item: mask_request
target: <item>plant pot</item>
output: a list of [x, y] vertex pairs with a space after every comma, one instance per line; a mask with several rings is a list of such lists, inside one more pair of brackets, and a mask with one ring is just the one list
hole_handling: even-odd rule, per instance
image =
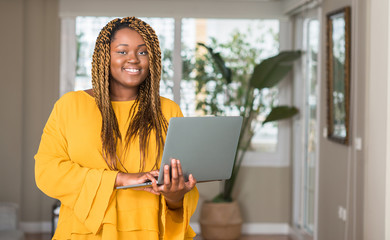
[[242, 220], [240, 209], [238, 203], [235, 201], [231, 202], [216, 203], [210, 202], [204, 202], [201, 209], [200, 219], [200, 223], [201, 231], [203, 239], [210, 240], [232, 240], [237, 239], [241, 236]]

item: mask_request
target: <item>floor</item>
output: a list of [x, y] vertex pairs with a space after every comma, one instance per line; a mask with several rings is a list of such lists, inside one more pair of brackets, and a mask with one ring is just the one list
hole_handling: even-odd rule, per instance
[[[292, 239], [285, 235], [254, 235], [246, 236], [248, 235], [240, 237], [240, 240], [290, 240]], [[49, 240], [51, 239], [51, 235], [49, 234], [27, 234], [24, 236], [26, 236], [25, 240]], [[201, 236], [198, 236], [193, 239], [195, 240], [202, 240]]]
[[45, 234], [27, 234], [26, 232], [25, 236], [25, 240], [50, 240], [51, 238], [51, 234], [43, 233]]
[[[244, 235], [238, 240], [292, 240], [291, 238], [285, 235]], [[198, 236], [193, 239], [195, 240], [202, 240], [202, 237], [200, 236]]]

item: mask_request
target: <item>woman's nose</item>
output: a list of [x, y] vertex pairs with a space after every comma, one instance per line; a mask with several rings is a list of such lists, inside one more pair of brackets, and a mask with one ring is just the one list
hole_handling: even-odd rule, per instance
[[131, 54], [127, 55], [129, 56], [127, 60], [128, 63], [138, 63], [139, 61], [139, 60], [136, 54]]

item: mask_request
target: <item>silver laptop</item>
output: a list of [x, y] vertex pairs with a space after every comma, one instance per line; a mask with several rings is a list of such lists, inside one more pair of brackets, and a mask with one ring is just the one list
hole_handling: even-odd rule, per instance
[[[181, 163], [184, 176], [187, 182], [189, 174], [192, 174], [198, 182], [215, 181], [228, 179], [231, 177], [233, 165], [242, 123], [242, 117], [176, 117], [170, 119], [167, 135], [162, 158], [158, 180], [158, 184], [163, 184], [164, 180], [164, 176], [163, 165], [170, 165], [172, 158], [179, 159]], [[151, 182], [117, 187], [117, 189], [140, 187], [151, 185]]]

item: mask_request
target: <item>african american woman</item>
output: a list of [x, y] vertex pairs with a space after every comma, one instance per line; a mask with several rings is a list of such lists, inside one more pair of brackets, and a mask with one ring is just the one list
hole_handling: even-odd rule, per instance
[[[164, 184], [158, 186], [156, 180], [169, 120], [173, 117], [181, 117], [182, 113], [177, 103], [159, 96], [159, 85], [161, 74], [161, 53], [158, 39], [153, 29], [146, 23], [134, 17], [111, 20], [101, 31], [96, 41], [92, 62], [92, 81], [93, 89], [66, 93], [57, 101], [45, 126], [38, 151], [35, 157], [35, 176], [38, 187], [46, 194], [61, 201], [59, 220], [53, 239], [180, 239], [191, 239], [196, 235], [189, 225], [189, 221], [196, 208], [198, 197], [195, 178], [190, 175], [189, 181], [185, 182], [179, 160], [172, 159], [170, 171], [169, 166], [164, 166]], [[115, 189], [119, 186], [141, 183], [152, 180], [152, 186], [139, 189]]]

